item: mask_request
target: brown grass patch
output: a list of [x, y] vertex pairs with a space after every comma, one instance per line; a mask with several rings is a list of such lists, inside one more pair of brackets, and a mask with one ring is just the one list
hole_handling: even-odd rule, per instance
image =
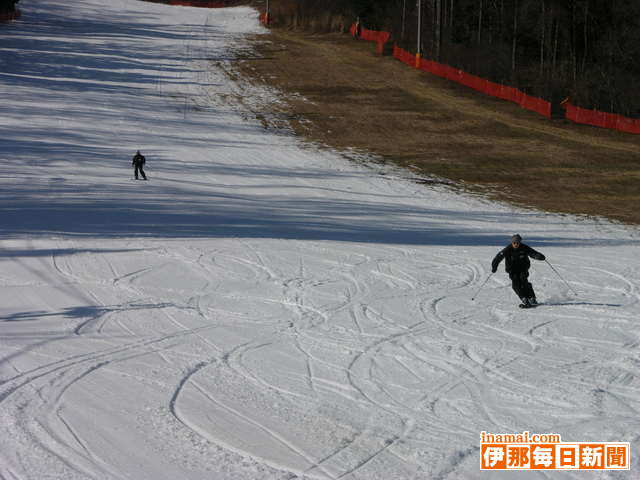
[[486, 192], [488, 186], [491, 197], [552, 211], [603, 216], [629, 223], [640, 223], [640, 137], [586, 126], [578, 126], [564, 120], [551, 121], [506, 102], [489, 97], [409, 67], [390, 57], [377, 57], [372, 44], [339, 34], [317, 35], [274, 29], [269, 36], [258, 36], [254, 40], [259, 56], [241, 61], [241, 72], [253, 80], [274, 86], [286, 93], [297, 93], [303, 97], [292, 95], [284, 108], [279, 106], [279, 113], [289, 118], [294, 131], [312, 141], [341, 149], [354, 148], [367, 151], [424, 175], [434, 175], [464, 183], [465, 188]]

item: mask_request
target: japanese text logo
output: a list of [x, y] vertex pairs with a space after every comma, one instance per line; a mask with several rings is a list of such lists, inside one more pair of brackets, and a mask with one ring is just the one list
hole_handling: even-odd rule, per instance
[[600, 443], [586, 442], [562, 442], [559, 434], [530, 434], [526, 431], [518, 434], [491, 434], [481, 431], [480, 454], [480, 469], [485, 470], [630, 470], [630, 444], [626, 442], [604, 442]]

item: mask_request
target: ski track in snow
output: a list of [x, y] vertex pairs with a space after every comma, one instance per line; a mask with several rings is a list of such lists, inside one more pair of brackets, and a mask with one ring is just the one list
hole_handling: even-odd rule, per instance
[[[246, 84], [232, 73], [234, 58], [250, 52], [246, 35], [267, 32], [258, 25], [256, 12], [246, 7], [210, 10], [168, 6], [129, 0], [45, 0], [24, 4], [22, 21], [0, 26], [0, 87], [4, 105], [0, 120], [2, 221], [0, 231], [0, 479], [438, 479], [479, 479], [479, 432], [559, 432], [565, 441], [630, 441], [633, 445], [631, 472], [497, 472], [490, 478], [635, 478], [640, 424], [640, 254], [638, 229], [602, 221], [519, 209], [412, 182], [404, 172], [385, 167], [350, 163], [337, 153], [306, 146], [285, 132], [263, 129], [256, 113], [267, 115], [278, 93]], [[519, 310], [505, 273], [500, 272], [470, 301], [489, 273], [491, 258], [516, 230], [547, 256], [578, 296], [543, 262], [533, 262], [532, 279], [543, 305], [530, 311]], [[130, 158], [138, 147], [148, 158], [149, 183], [131, 181]]]

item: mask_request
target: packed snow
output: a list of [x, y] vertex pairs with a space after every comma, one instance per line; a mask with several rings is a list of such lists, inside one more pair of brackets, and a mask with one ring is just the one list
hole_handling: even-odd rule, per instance
[[[412, 180], [410, 174], [304, 143], [286, 131], [262, 126], [279, 94], [247, 83], [234, 72], [234, 59], [251, 53], [249, 34], [266, 34], [252, 8], [199, 9], [125, 0], [25, 0], [22, 21], [0, 25], [0, 480], [88, 479], [184, 480], [349, 479], [638, 478], [638, 443], [640, 439], [640, 230], [602, 220], [547, 213], [500, 204], [437, 184], [424, 185]], [[631, 441], [630, 472], [480, 472], [479, 432], [558, 432], [564, 441]], [[522, 311], [502, 268], [488, 279], [491, 259], [516, 231], [550, 263], [532, 261], [531, 279], [542, 306]], [[131, 158], [138, 148], [147, 157], [147, 182], [133, 180]]]

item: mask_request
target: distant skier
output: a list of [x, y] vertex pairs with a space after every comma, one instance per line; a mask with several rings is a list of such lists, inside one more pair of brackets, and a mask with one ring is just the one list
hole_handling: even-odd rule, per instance
[[529, 257], [542, 261], [545, 261], [545, 256], [527, 245], [522, 243], [522, 237], [518, 234], [511, 236], [511, 244], [500, 251], [495, 257], [492, 262], [492, 272], [495, 273], [502, 259], [506, 259], [505, 264], [506, 271], [509, 275], [512, 282], [512, 287], [514, 291], [522, 301], [521, 308], [529, 308], [537, 305], [537, 300], [532, 285], [528, 280], [530, 264]]
[[146, 162], [146, 158], [141, 154], [139, 150], [134, 156], [131, 164], [135, 167], [134, 171], [135, 179], [138, 180], [138, 173], [140, 173], [143, 179], [147, 180], [143, 167]]

